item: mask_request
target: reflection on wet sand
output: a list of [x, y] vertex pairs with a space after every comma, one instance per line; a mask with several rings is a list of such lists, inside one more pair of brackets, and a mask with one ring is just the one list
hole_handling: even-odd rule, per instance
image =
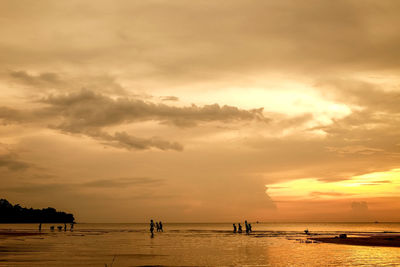
[[[400, 233], [400, 224], [375, 225], [369, 224], [259, 224], [248, 234], [232, 233], [232, 223], [226, 224], [167, 224], [163, 233], [154, 232], [154, 238], [150, 238], [148, 224], [77, 224], [73, 232], [67, 231], [51, 232], [47, 225], [42, 233], [34, 232], [38, 225], [9, 225], [0, 232], [0, 266], [75, 266], [110, 266], [112, 261], [114, 267], [129, 266], [232, 266], [254, 265], [265, 266], [356, 266], [364, 263], [367, 256], [371, 265], [381, 265], [387, 262], [400, 263], [399, 247], [348, 246], [341, 243], [336, 244], [322, 243], [322, 239], [347, 233], [347, 240], [357, 240], [352, 237], [367, 238], [373, 235], [376, 241], [379, 236], [385, 235], [385, 238], [395, 238], [393, 233], [383, 233], [390, 230]], [[311, 230], [309, 236], [303, 232], [307, 227]]]

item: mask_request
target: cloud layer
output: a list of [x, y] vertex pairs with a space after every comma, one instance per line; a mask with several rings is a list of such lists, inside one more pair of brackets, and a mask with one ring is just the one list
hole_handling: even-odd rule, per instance
[[[399, 221], [396, 182], [400, 156], [400, 78], [400, 40], [398, 32], [400, 5], [398, 1], [342, 0], [326, 2], [321, 0], [289, 1], [234, 0], [223, 4], [217, 1], [102, 1], [39, 1], [22, 3], [6, 0], [1, 2], [0, 55], [0, 164], [0, 191], [9, 201], [41, 206], [51, 205], [73, 211], [79, 220], [143, 221], [157, 213], [172, 221], [236, 221], [244, 216], [250, 220], [352, 220], [359, 209], [368, 206], [368, 219]], [[354, 181], [358, 176], [376, 174], [380, 175], [362, 186], [369, 194], [349, 191], [341, 185]], [[280, 185], [300, 185], [307, 191], [299, 199], [291, 197], [299, 188], [279, 189]], [[287, 192], [290, 196], [278, 197], [274, 192]]]

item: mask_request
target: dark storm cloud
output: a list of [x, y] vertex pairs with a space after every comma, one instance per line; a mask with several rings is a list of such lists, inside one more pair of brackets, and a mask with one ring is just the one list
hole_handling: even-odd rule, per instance
[[179, 127], [190, 126], [194, 126], [202, 122], [208, 122], [217, 121], [221, 122], [240, 121], [258, 120], [267, 122], [269, 120], [262, 115], [263, 109], [244, 110], [231, 106], [214, 104], [201, 107], [194, 105], [183, 107], [178, 107], [161, 104], [157, 104], [141, 100], [128, 98], [120, 98], [114, 99], [102, 94], [87, 90], [83, 90], [78, 93], [73, 93], [64, 95], [50, 96], [40, 101], [49, 105], [46, 112], [56, 115], [62, 116], [63, 122], [56, 127], [72, 132], [82, 129], [94, 127], [94, 128], [115, 125], [123, 123], [136, 122], [152, 120], [175, 125]]
[[117, 147], [142, 150], [153, 148], [164, 150], [182, 150], [183, 146], [176, 142], [166, 141], [159, 137], [155, 136], [149, 138], [135, 137], [124, 131], [117, 132], [110, 134], [103, 129], [110, 126], [122, 125], [135, 122], [154, 121], [179, 127], [194, 127], [200, 123], [215, 122], [215, 121], [224, 123], [256, 120], [265, 123], [270, 120], [263, 116], [262, 109], [243, 110], [233, 106], [221, 106], [217, 104], [201, 106], [194, 105], [183, 107], [178, 107], [144, 101], [139, 99], [126, 97], [114, 98], [88, 90], [82, 90], [78, 92], [59, 95], [51, 95], [38, 101], [47, 106], [31, 110], [19, 110], [6, 107], [0, 107], [0, 118], [3, 123], [18, 123], [25, 122], [46, 124], [50, 127], [68, 133], [83, 134], [97, 139], [106, 144]]
[[132, 136], [125, 132], [117, 132], [113, 135], [105, 133], [100, 133], [99, 137], [103, 140], [109, 142], [105, 144], [117, 147], [124, 148], [128, 149], [128, 150], [132, 149], [143, 150], [153, 148], [157, 148], [161, 150], [171, 150], [182, 151], [183, 147], [180, 143], [176, 142], [172, 142], [166, 141], [156, 137], [148, 138], [140, 138]]
[[50, 96], [40, 101], [49, 106], [41, 111], [59, 118], [61, 123], [53, 125], [53, 127], [62, 131], [73, 133], [81, 133], [95, 138], [109, 145], [129, 149], [136, 149], [140, 150], [149, 149], [153, 147], [163, 150], [173, 150], [180, 151], [184, 148], [181, 143], [166, 141], [159, 137], [143, 138], [135, 137], [125, 132], [117, 132], [113, 135], [100, 130], [107, 126], [122, 125], [127, 123], [147, 121], [157, 121], [161, 123], [174, 125], [180, 127], [193, 127], [200, 123], [217, 121], [222, 122], [243, 121], [256, 120], [266, 122], [269, 120], [262, 115], [262, 109], [244, 110], [232, 106], [206, 105], [202, 107], [194, 105], [186, 107], [176, 107], [163, 104], [156, 104], [138, 99], [126, 98], [120, 98], [114, 99], [105, 95], [86, 90], [83, 90], [78, 93], [73, 93], [64, 95]]
[[[169, 150], [182, 151], [184, 146], [179, 143], [167, 141], [159, 137], [143, 138], [133, 136], [125, 132], [115, 132], [114, 134], [110, 134], [104, 131], [94, 130], [84, 130], [77, 132], [86, 135], [98, 140], [105, 145], [114, 147], [119, 148], [123, 148], [129, 150], [145, 150], [155, 148], [162, 150]], [[76, 131], [73, 133], [77, 133]]]

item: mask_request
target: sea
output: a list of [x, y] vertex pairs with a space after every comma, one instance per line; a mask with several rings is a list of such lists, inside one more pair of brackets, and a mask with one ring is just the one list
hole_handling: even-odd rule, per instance
[[[324, 236], [331, 236], [343, 233], [356, 236], [379, 234], [400, 234], [400, 223], [252, 223], [252, 234], [233, 233], [232, 223], [170, 223], [163, 223], [164, 232], [155, 232], [151, 238], [148, 223], [112, 223], [108, 224], [98, 223], [79, 223], [75, 225], [73, 231], [69, 231], [69, 224], [67, 231], [50, 230], [50, 224], [43, 224], [41, 235], [8, 237], [0, 239], [0, 266], [62, 266], [85, 267], [89, 266], [110, 267], [145, 266], [320, 266], [400, 266], [400, 247], [378, 247], [317, 243], [308, 241], [304, 230], [308, 229], [311, 235]], [[38, 232], [38, 224], [0, 224], [0, 231]]]

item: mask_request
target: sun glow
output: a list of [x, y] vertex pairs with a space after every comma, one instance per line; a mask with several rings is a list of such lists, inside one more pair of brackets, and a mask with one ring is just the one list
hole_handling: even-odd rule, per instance
[[316, 178], [309, 178], [299, 179], [277, 184], [270, 185], [266, 185], [268, 193], [273, 199], [289, 199], [293, 200], [308, 199], [326, 199], [349, 198], [359, 198], [387, 196], [396, 196], [400, 191], [400, 169], [395, 169], [385, 172], [378, 172], [370, 173], [353, 177], [347, 180], [336, 181], [332, 182], [321, 181]]

